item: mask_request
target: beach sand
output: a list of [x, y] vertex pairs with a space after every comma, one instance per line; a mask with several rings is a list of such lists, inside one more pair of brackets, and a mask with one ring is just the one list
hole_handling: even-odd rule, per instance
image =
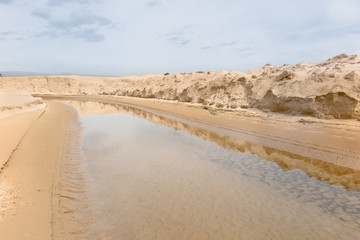
[[0, 153], [3, 168], [0, 174], [0, 231], [2, 240], [31, 239], [52, 239], [53, 229], [53, 208], [52, 210], [53, 199], [52, 195], [57, 162], [62, 153], [65, 143], [70, 140], [66, 138], [70, 122], [76, 118], [76, 112], [62, 103], [47, 103], [46, 109], [37, 110], [28, 112], [19, 113], [0, 119], [0, 127], [1, 135], [0, 140], [2, 145]]

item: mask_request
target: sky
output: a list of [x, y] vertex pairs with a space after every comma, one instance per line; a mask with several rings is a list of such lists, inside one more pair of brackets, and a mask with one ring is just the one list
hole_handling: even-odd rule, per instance
[[258, 68], [268, 63], [277, 66], [302, 62], [320, 62], [341, 53], [360, 54], [360, 1], [354, 0], [170, 0], [0, 0], [0, 71], [26, 71], [46, 73], [69, 73], [93, 75], [108, 75], [117, 76], [208, 71], [233, 70], [245, 72]]

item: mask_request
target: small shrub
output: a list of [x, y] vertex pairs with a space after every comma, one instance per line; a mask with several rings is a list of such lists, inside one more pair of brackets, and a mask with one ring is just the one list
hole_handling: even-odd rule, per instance
[[272, 65], [269, 63], [265, 64], [264, 67], [267, 67]]
[[217, 110], [212, 110], [211, 109], [210, 114], [215, 115], [217, 115]]
[[163, 75], [170, 75], [168, 72]]
[[351, 57], [350, 55], [350, 60], [355, 60], [357, 56], [358, 55], [352, 55]]
[[331, 60], [336, 60], [344, 58], [348, 58], [349, 56], [347, 54], [343, 53], [341, 54], [340, 54], [336, 56], [335, 56], [332, 58], [328, 59], [328, 61]]
[[195, 73], [205, 73], [202, 71], [198, 71]]
[[338, 59], [347, 58], [349, 57], [347, 54], [343, 53], [342, 54], [335, 56], [334, 59]]

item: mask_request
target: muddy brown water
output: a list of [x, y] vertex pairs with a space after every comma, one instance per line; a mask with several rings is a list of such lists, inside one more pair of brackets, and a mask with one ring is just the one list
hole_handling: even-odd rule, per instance
[[78, 110], [83, 127], [82, 144], [90, 202], [89, 206], [96, 220], [91, 231], [84, 234], [85, 238], [96, 239], [162, 239], [166, 240], [187, 239], [199, 240], [206, 239], [360, 239], [360, 175], [358, 171], [342, 168], [313, 159], [309, 159], [242, 141], [225, 137], [132, 108], [115, 104], [81, 101], [65, 101]]

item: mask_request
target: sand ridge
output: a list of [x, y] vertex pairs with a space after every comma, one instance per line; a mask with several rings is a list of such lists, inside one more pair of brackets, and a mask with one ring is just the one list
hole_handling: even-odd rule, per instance
[[44, 104], [41, 98], [37, 98], [32, 96], [29, 94], [20, 94], [8, 93], [0, 92], [0, 119], [19, 113], [22, 113], [28, 111], [33, 111], [37, 109], [44, 109], [46, 105], [47, 104]]
[[175, 100], [180, 102], [197, 103], [205, 106], [223, 109], [257, 108], [265, 111], [282, 112], [290, 114], [306, 114], [321, 118], [360, 118], [360, 109], [360, 59], [357, 55], [350, 56], [343, 54], [319, 63], [302, 63], [278, 67], [267, 65], [261, 68], [244, 73], [234, 71], [204, 72], [162, 75], [136, 76], [114, 78], [69, 76], [51, 76], [4, 78], [0, 78], [0, 90], [8, 92], [21, 92], [35, 94], [70, 94], [126, 96], [167, 100]]
[[[74, 110], [63, 104], [59, 103], [48, 103], [45, 111], [35, 118], [31, 114], [40, 114], [35, 111], [22, 113], [0, 120], [1, 121], [17, 117], [32, 120], [30, 126], [19, 140], [19, 145], [12, 154], [11, 158], [3, 169], [0, 174], [0, 188], [1, 200], [7, 201], [0, 206], [0, 225], [1, 239], [7, 240], [42, 239], [53, 239], [55, 230], [53, 216], [55, 209], [53, 203], [56, 199], [61, 198], [61, 195], [52, 195], [55, 182], [59, 182], [57, 165], [63, 155], [67, 144], [72, 142], [68, 135], [71, 121], [78, 121]], [[72, 219], [66, 218], [57, 218], [57, 221], [66, 220], [74, 226], [66, 229], [75, 232], [80, 230], [73, 231], [78, 227]], [[11, 132], [23, 124], [23, 121], [18, 121], [8, 127], [7, 131]], [[55, 225], [61, 231], [67, 231], [61, 228], [62, 224]], [[62, 192], [66, 191], [66, 182], [64, 182]], [[71, 207], [69, 203], [60, 206]], [[2, 150], [0, 154], [4, 154]]]

